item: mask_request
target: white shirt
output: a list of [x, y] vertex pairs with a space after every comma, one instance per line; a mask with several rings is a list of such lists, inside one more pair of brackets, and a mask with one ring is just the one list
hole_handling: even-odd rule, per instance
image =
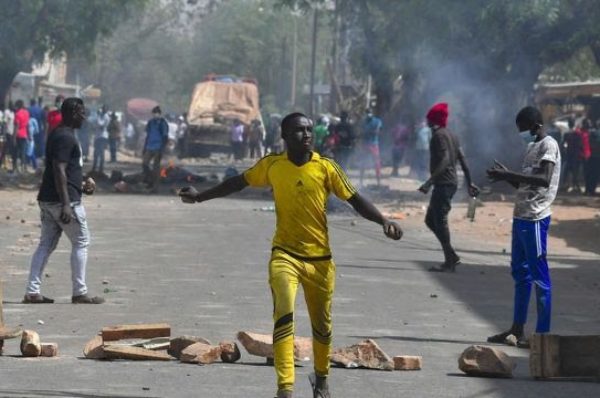
[[527, 149], [525, 157], [523, 161], [522, 170], [522, 174], [532, 175], [539, 171], [544, 160], [553, 163], [554, 167], [548, 188], [521, 184], [517, 192], [517, 197], [514, 210], [514, 217], [520, 219], [535, 221], [543, 219], [551, 215], [551, 205], [555, 198], [558, 190], [561, 167], [561, 159], [560, 150], [557, 142], [551, 136], [546, 136], [541, 141], [529, 143]]

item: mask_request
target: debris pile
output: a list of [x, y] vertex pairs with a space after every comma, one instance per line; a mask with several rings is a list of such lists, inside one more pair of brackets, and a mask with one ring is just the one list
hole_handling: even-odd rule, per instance
[[168, 323], [153, 324], [125, 325], [105, 327], [101, 330], [100, 334], [89, 341], [84, 348], [83, 352], [85, 357], [89, 359], [128, 360], [147, 360], [168, 361], [177, 359], [184, 363], [190, 363], [203, 365], [212, 363], [220, 359], [224, 362], [236, 362], [241, 356], [239, 349], [236, 344], [230, 341], [224, 341], [215, 347], [207, 340], [201, 337], [191, 336], [182, 336], [171, 339], [171, 328]]

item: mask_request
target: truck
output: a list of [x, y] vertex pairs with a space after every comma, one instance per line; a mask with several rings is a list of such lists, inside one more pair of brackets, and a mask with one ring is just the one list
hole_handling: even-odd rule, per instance
[[191, 98], [187, 116], [187, 127], [183, 140], [180, 157], [209, 157], [211, 153], [230, 153], [230, 127], [234, 120], [239, 120], [247, 127], [255, 119], [261, 120], [261, 116], [259, 104], [259, 93], [256, 81], [249, 79], [241, 79], [230, 76], [221, 76], [211, 75], [195, 85]]

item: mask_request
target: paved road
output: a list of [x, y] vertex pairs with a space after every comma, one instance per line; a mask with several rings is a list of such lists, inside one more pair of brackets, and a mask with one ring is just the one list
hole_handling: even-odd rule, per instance
[[[104, 326], [123, 323], [170, 322], [174, 335], [201, 335], [215, 342], [233, 338], [238, 330], [271, 331], [271, 300], [267, 282], [267, 265], [275, 214], [255, 210], [271, 204], [259, 195], [215, 201], [197, 206], [184, 206], [171, 196], [107, 195], [92, 196], [86, 203], [93, 241], [90, 253], [88, 280], [92, 294], [108, 289], [107, 304], [99, 306], [71, 306], [67, 242], [62, 242], [47, 268], [44, 293], [57, 299], [57, 304], [44, 306], [19, 305], [37, 230], [37, 211], [33, 204], [0, 209], [0, 275], [5, 281], [5, 318], [7, 323], [37, 330], [45, 341], [58, 342], [61, 356], [53, 359], [25, 359], [18, 357], [18, 341], [6, 341], [4, 357], [0, 358], [0, 397], [272, 397], [275, 389], [274, 371], [259, 358], [243, 354], [242, 363], [199, 366], [176, 363], [82, 360], [82, 346]], [[462, 377], [456, 365], [459, 353], [505, 326], [510, 318], [512, 287], [507, 269], [508, 257], [486, 242], [460, 242], [465, 262], [455, 275], [435, 275], [424, 271], [441, 257], [429, 233], [420, 228], [410, 228], [401, 243], [384, 239], [378, 226], [362, 220], [351, 226], [352, 216], [331, 216], [330, 231], [338, 272], [334, 309], [335, 346], [351, 344], [365, 337], [374, 338], [389, 355], [423, 355], [425, 369], [415, 372], [386, 372], [334, 369], [331, 378], [333, 397], [600, 397], [599, 383], [543, 383], [528, 378], [527, 351], [506, 348], [517, 360], [516, 378], [507, 380]], [[597, 257], [558, 257], [553, 258], [555, 289], [555, 329], [557, 333], [597, 333], [600, 322], [600, 293]], [[297, 335], [309, 336], [311, 331], [301, 295], [297, 302]], [[309, 398], [308, 366], [297, 368], [297, 396]]]

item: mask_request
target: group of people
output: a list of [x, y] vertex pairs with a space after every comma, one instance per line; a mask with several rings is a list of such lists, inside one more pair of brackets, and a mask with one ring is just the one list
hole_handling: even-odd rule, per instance
[[[568, 131], [562, 135], [558, 128], [553, 129], [550, 134], [561, 144], [561, 151], [563, 158], [563, 162], [564, 172], [561, 181], [561, 191], [592, 196], [596, 195], [596, 190], [600, 182], [600, 119], [594, 125], [589, 118], [585, 117], [576, 125], [575, 118], [569, 118], [568, 123]], [[584, 187], [580, 186], [583, 175]]]
[[[303, 287], [313, 333], [314, 371], [311, 377], [314, 398], [329, 398], [329, 358], [332, 347], [332, 299], [336, 279], [327, 230], [326, 200], [330, 193], [349, 203], [359, 215], [380, 225], [385, 236], [398, 241], [404, 235], [401, 227], [381, 214], [374, 205], [357, 191], [338, 162], [320, 154], [313, 146], [318, 140], [312, 120], [302, 113], [292, 113], [282, 119], [279, 128], [287, 150], [262, 157], [253, 167], [203, 192], [190, 187], [181, 188], [179, 195], [184, 203], [199, 203], [226, 196], [250, 186], [271, 188], [277, 210], [277, 223], [269, 266], [269, 282], [273, 298], [273, 342], [275, 371], [277, 376], [277, 398], [293, 398], [294, 377], [294, 326], [295, 298], [299, 285]], [[528, 143], [521, 172], [514, 172], [497, 162], [486, 172], [492, 181], [506, 181], [517, 189], [513, 226], [511, 269], [515, 282], [514, 315], [511, 328], [487, 340], [503, 344], [509, 335], [514, 335], [522, 347], [527, 345], [524, 328], [532, 286], [536, 288], [538, 316], [536, 333], [550, 332], [551, 286], [547, 260], [547, 235], [550, 223], [551, 205], [558, 189], [561, 164], [559, 144], [544, 131], [541, 113], [536, 108], [526, 107], [516, 116], [516, 125], [520, 135]], [[101, 304], [104, 298], [89, 296], [85, 278], [89, 237], [82, 195], [94, 193], [95, 183], [91, 178], [84, 179], [82, 171], [82, 151], [76, 135], [86, 118], [83, 100], [69, 97], [61, 104], [61, 123], [48, 138], [44, 174], [38, 197], [42, 221], [40, 242], [33, 257], [24, 302], [33, 304], [54, 302], [40, 292], [43, 271], [63, 231], [71, 241], [72, 302], [76, 304]], [[430, 150], [430, 175], [419, 189], [423, 194], [434, 188], [425, 221], [442, 245], [445, 262], [431, 271], [452, 273], [461, 260], [451, 244], [447, 216], [458, 185], [457, 165], [463, 169], [469, 194], [476, 197], [479, 189], [471, 182], [469, 169], [458, 138], [448, 129], [449, 109], [447, 103], [433, 105], [425, 118], [431, 131]], [[154, 116], [148, 123], [143, 167], [159, 161], [167, 141], [168, 129], [158, 107], [153, 110]], [[382, 125], [371, 119], [364, 125], [376, 132]], [[370, 135], [365, 142], [377, 142]], [[377, 152], [367, 147], [374, 156]]]
[[6, 104], [0, 104], [0, 167], [4, 167], [13, 173], [25, 173], [30, 167], [34, 172], [38, 167], [38, 159], [44, 156], [46, 137], [60, 122], [60, 108], [63, 98], [58, 96], [53, 107], [46, 106], [42, 108], [42, 100], [32, 99], [28, 108], [22, 99]]

